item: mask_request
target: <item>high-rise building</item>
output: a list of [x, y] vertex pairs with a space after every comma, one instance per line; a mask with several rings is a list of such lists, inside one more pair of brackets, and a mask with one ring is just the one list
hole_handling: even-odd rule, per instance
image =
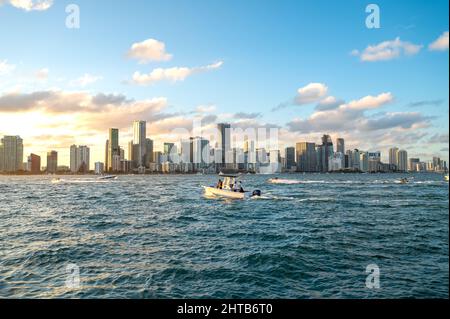
[[1, 142], [0, 140], [0, 172], [3, 172], [4, 170], [4, 147]]
[[[189, 139], [184, 139], [186, 140], [181, 140], [180, 144], [181, 148], [181, 162], [184, 163], [192, 163], [191, 152], [192, 154], [191, 144], [191, 140]], [[221, 160], [223, 158], [220, 158], [220, 162]]]
[[336, 152], [341, 152], [339, 153], [345, 154], [345, 143], [343, 138], [337, 138], [336, 143]]
[[287, 170], [291, 170], [292, 168], [296, 167], [296, 160], [295, 155], [296, 151], [294, 147], [286, 147], [285, 150], [285, 154], [286, 168]]
[[134, 145], [138, 145], [137, 152], [137, 158], [134, 159], [137, 166], [138, 167], [145, 166], [146, 144], [146, 122], [144, 121], [134, 121], [133, 124], [133, 143]]
[[54, 150], [47, 153], [47, 167], [46, 169], [47, 173], [51, 174], [55, 174], [57, 172], [58, 162], [58, 153]]
[[100, 162], [96, 162], [95, 165], [95, 174], [100, 175], [104, 173], [104, 163]]
[[320, 148], [318, 148], [318, 152], [319, 166], [319, 171], [324, 172], [328, 172], [328, 170], [329, 158], [333, 155], [334, 151], [333, 148], [333, 144], [330, 136], [328, 135], [323, 135], [322, 140], [322, 144]]
[[89, 171], [90, 165], [90, 151], [88, 146], [82, 145], [83, 146], [72, 145], [70, 148], [70, 171], [73, 173], [80, 173], [78, 172], [86, 173]]
[[408, 160], [407, 151], [403, 150], [399, 150], [398, 153], [398, 158], [397, 169], [402, 172], [404, 172], [408, 170]]
[[107, 162], [107, 168], [106, 166], [107, 171], [113, 171], [113, 157], [117, 155], [118, 155], [120, 159], [119, 137], [119, 129], [114, 128], [110, 128], [109, 131], [108, 150], [108, 154], [106, 164]]
[[[222, 151], [222, 167], [226, 165], [227, 163], [227, 154], [230, 154], [231, 146], [231, 125], [227, 123], [218, 123], [217, 126], [219, 134], [218, 146]], [[228, 161], [232, 161], [230, 158]]]
[[354, 149], [351, 153], [351, 168], [353, 168], [355, 170], [361, 170], [361, 162], [360, 164], [361, 158], [360, 152], [358, 149]]
[[301, 142], [296, 144], [296, 152], [297, 170], [301, 172], [313, 172], [317, 171], [317, 162], [316, 147], [315, 143]]
[[359, 169], [363, 172], [368, 172], [369, 170], [369, 153], [364, 151], [360, 151], [360, 165]]
[[23, 169], [23, 140], [18, 136], [5, 136], [1, 139], [0, 148], [0, 171], [11, 172], [16, 172]]
[[32, 173], [33, 174], [39, 174], [41, 171], [41, 159], [38, 155], [31, 153], [27, 160], [27, 165], [28, 171]]
[[153, 140], [149, 138], [146, 138], [146, 149], [145, 162], [145, 166], [148, 167], [150, 166], [150, 163], [154, 162], [153, 155]]
[[411, 171], [420, 171], [418, 164], [420, 163], [420, 159], [418, 158], [410, 158], [408, 162], [408, 170]]
[[105, 147], [105, 157], [104, 170], [107, 171], [109, 166], [109, 140], [106, 140]]
[[198, 169], [199, 168], [206, 168], [209, 163], [210, 157], [209, 155], [210, 153], [209, 141], [201, 137], [193, 137], [195, 138], [191, 138], [192, 146], [193, 159], [194, 167]]
[[153, 152], [154, 163], [159, 164], [163, 163], [162, 162], [161, 160], [162, 156], [162, 152], [156, 151]]
[[331, 156], [329, 158], [329, 162], [328, 167], [329, 171], [338, 171], [343, 169], [345, 161], [344, 154], [340, 152], [336, 152]]
[[396, 147], [394, 147], [389, 149], [389, 164], [392, 165], [390, 166], [395, 165], [396, 168], [398, 164], [398, 153], [399, 149]]

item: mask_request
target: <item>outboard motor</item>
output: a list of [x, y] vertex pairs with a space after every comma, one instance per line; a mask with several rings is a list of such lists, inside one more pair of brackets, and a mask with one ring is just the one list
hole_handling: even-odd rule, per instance
[[252, 193], [252, 197], [255, 196], [261, 196], [261, 191], [259, 190], [254, 190]]

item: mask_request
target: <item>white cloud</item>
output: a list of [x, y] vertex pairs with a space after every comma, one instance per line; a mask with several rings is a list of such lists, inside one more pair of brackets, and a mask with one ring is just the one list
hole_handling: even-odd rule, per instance
[[48, 77], [49, 72], [48, 68], [43, 68], [39, 70], [36, 73], [36, 77], [41, 80], [47, 79]]
[[311, 83], [299, 89], [298, 89], [296, 98], [295, 99], [295, 103], [299, 105], [301, 105], [316, 102], [326, 96], [328, 91], [328, 87], [325, 85], [321, 83]]
[[334, 109], [345, 103], [344, 101], [333, 96], [328, 96], [322, 100], [317, 104], [315, 109], [318, 111], [322, 111]]
[[72, 86], [78, 86], [85, 87], [98, 81], [102, 79], [104, 77], [99, 76], [95, 76], [87, 73], [82, 76], [74, 81], [71, 82]]
[[16, 66], [11, 64], [9, 64], [7, 60], [0, 60], [0, 76], [9, 74], [13, 71], [15, 70]]
[[44, 11], [50, 8], [53, 4], [53, 0], [8, 0], [4, 1], [0, 1], [0, 4], [5, 3], [5, 2], [17, 8], [22, 9], [26, 11]]
[[220, 61], [219, 62], [205, 66], [189, 68], [189, 67], [158, 68], [147, 74], [143, 74], [138, 71], [134, 73], [132, 78], [132, 82], [139, 85], [149, 85], [159, 81], [164, 81], [164, 80], [173, 82], [182, 81], [186, 79], [189, 76], [196, 73], [200, 73], [220, 68], [224, 62]]
[[378, 44], [369, 46], [361, 52], [357, 50], [353, 50], [350, 55], [359, 56], [361, 61], [366, 62], [386, 61], [398, 58], [403, 55], [407, 55], [408, 56], [417, 54], [423, 46], [404, 41], [401, 41], [398, 36], [395, 40], [385, 41]]
[[216, 106], [211, 104], [207, 105], [200, 105], [196, 107], [196, 112], [201, 113], [210, 113], [215, 111], [216, 110]]
[[429, 45], [429, 50], [434, 51], [444, 51], [449, 49], [449, 31], [445, 31], [441, 36]]
[[365, 111], [378, 108], [393, 101], [393, 97], [391, 93], [382, 93], [376, 96], [366, 96], [360, 99], [352, 101], [346, 104], [342, 104], [337, 108], [329, 110], [321, 110], [314, 112], [308, 119], [295, 119], [286, 124], [291, 131], [305, 133], [335, 131], [353, 131], [361, 128], [366, 119]]
[[144, 64], [153, 61], [167, 61], [172, 58], [172, 54], [167, 53], [165, 49], [165, 45], [163, 42], [153, 39], [148, 39], [138, 43], [134, 43], [128, 52], [128, 57], [139, 60], [139, 63]]
[[389, 103], [393, 101], [393, 95], [389, 92], [387, 93], [382, 93], [376, 96], [366, 96], [358, 100], [354, 100], [346, 104], [341, 105], [340, 108], [342, 109], [361, 110], [365, 110], [378, 108], [383, 105]]

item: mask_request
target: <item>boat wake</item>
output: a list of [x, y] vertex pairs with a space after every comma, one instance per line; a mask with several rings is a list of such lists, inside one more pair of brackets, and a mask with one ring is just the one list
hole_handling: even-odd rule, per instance
[[269, 179], [268, 182], [274, 184], [299, 184], [303, 181], [297, 180], [284, 179], [272, 178], [273, 179]]

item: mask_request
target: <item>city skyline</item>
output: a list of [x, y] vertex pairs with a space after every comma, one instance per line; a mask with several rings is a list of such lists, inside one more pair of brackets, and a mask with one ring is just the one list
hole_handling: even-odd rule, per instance
[[[52, 150], [47, 152], [47, 166], [41, 168], [41, 157], [33, 153], [26, 157], [27, 161], [23, 163], [24, 151], [23, 140], [18, 136], [4, 136], [0, 141], [0, 172], [11, 173], [25, 171], [33, 174], [45, 172], [53, 174], [58, 173], [89, 173], [94, 168], [95, 175], [106, 172], [123, 173], [186, 173], [199, 172], [218, 173], [224, 169], [233, 169], [259, 173], [306, 172], [334, 172], [338, 171], [355, 172], [418, 172], [423, 171], [448, 172], [447, 161], [435, 156], [426, 162], [415, 157], [408, 157], [408, 151], [394, 146], [389, 149], [387, 163], [382, 156], [382, 152], [352, 148], [346, 149], [345, 138], [337, 137], [334, 144], [330, 134], [321, 135], [321, 143], [303, 141], [295, 143], [295, 147], [285, 147], [283, 152], [279, 147], [277, 136], [272, 136], [272, 128], [268, 136], [265, 128], [254, 131], [234, 127], [229, 123], [218, 123], [215, 130], [202, 131], [194, 127], [193, 131], [201, 135], [185, 137], [177, 143], [163, 142], [163, 151], [158, 151], [153, 148], [155, 142], [146, 135], [146, 121], [136, 120], [132, 121], [133, 137], [128, 143], [129, 150], [127, 154], [120, 144], [120, 130], [116, 128], [109, 128], [104, 151], [104, 162], [90, 163], [90, 148], [85, 145], [70, 145], [70, 166], [65, 166], [58, 162], [58, 151]], [[204, 134], [213, 138], [205, 139]]]
[[[298, 141], [319, 142], [323, 134], [328, 134], [334, 142], [339, 137], [344, 138], [348, 147], [381, 152], [385, 158], [390, 147], [408, 149], [409, 156], [428, 159], [437, 156], [448, 160], [448, 1], [437, 1], [430, 5], [420, 2], [412, 2], [399, 7], [387, 1], [379, 1], [382, 25], [380, 29], [369, 29], [365, 26], [366, 2], [357, 4], [318, 2], [313, 6], [305, 2], [286, 1], [283, 5], [250, 1], [244, 3], [230, 2], [226, 5], [201, 1], [195, 4], [178, 3], [184, 14], [178, 17], [176, 27], [167, 25], [173, 7], [163, 2], [110, 3], [106, 14], [100, 4], [90, 1], [78, 1], [81, 17], [80, 29], [70, 29], [65, 26], [65, 8], [70, 1], [47, 1], [49, 5], [42, 7], [24, 7], [6, 0], [0, 7], [0, 21], [10, 27], [0, 29], [0, 41], [4, 44], [0, 56], [0, 135], [20, 135], [25, 143], [26, 154], [38, 154], [45, 165], [47, 151], [57, 150], [59, 162], [69, 166], [71, 145], [85, 145], [91, 149], [91, 166], [98, 161], [104, 162], [106, 133], [112, 127], [120, 130], [123, 150], [129, 155], [129, 141], [133, 140], [132, 122], [139, 119], [147, 122], [146, 133], [154, 142], [153, 149], [162, 151], [165, 143], [178, 143], [181, 138], [171, 131], [175, 128], [191, 129], [194, 120], [201, 120], [205, 128], [224, 122], [240, 127], [273, 127], [279, 129], [280, 150], [295, 146]], [[26, 43], [33, 50], [23, 50], [9, 29], [22, 33], [21, 43]], [[320, 20], [335, 21], [333, 29], [323, 26]], [[274, 15], [267, 16], [267, 12], [278, 12], [283, 20]], [[113, 40], [103, 36], [108, 33], [116, 35]], [[320, 39], [340, 39], [330, 43]], [[136, 26], [132, 21], [141, 21], [142, 25]], [[145, 142], [140, 141], [140, 154]], [[233, 23], [226, 18], [232, 14]]]

